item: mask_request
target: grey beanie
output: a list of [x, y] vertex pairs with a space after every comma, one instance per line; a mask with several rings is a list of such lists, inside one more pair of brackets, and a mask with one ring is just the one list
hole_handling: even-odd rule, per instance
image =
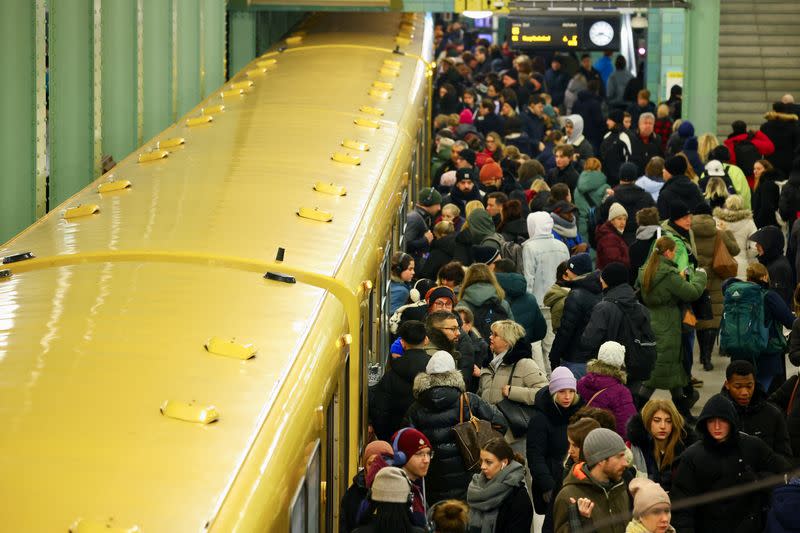
[[604, 428], [598, 428], [593, 430], [586, 436], [583, 446], [583, 453], [588, 467], [591, 468], [600, 462], [608, 458], [626, 450], [626, 446], [622, 438], [614, 431]]
[[380, 469], [375, 478], [371, 488], [371, 499], [376, 502], [397, 503], [407, 503], [409, 499], [409, 495], [411, 491], [411, 485], [406, 475], [400, 468], [388, 466]]

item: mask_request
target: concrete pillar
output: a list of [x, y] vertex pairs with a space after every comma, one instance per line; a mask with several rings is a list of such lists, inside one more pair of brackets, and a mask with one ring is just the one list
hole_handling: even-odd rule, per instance
[[693, 122], [697, 135], [707, 132], [716, 132], [717, 124], [717, 91], [719, 59], [720, 0], [704, 0], [700, 2], [692, 2], [691, 7], [686, 14], [686, 36], [684, 62], [683, 118], [688, 118]]

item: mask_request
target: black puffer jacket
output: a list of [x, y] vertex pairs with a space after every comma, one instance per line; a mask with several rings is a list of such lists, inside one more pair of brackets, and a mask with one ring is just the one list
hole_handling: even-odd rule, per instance
[[433, 240], [430, 245], [430, 252], [428, 257], [424, 262], [421, 269], [417, 270], [417, 277], [433, 280], [437, 280], [437, 275], [440, 268], [449, 262], [453, 261], [456, 245], [456, 234], [455, 233]]
[[347, 490], [342, 498], [340, 512], [340, 527], [339, 531], [342, 533], [349, 533], [357, 528], [358, 524], [357, 518], [362, 503], [366, 498], [368, 494], [365, 478], [366, 470], [361, 470], [354, 476], [352, 485]]
[[563, 313], [560, 326], [553, 342], [550, 353], [551, 369], [561, 365], [562, 360], [579, 363], [585, 363], [594, 356], [581, 342], [583, 332], [588, 324], [594, 307], [600, 300], [602, 291], [599, 272], [593, 272], [565, 283], [566, 287], [570, 288], [570, 292], [565, 300]]
[[627, 426], [627, 436], [634, 454], [634, 464], [640, 472], [644, 471], [641, 465], [637, 463], [637, 452], [641, 453], [648, 478], [653, 481], [660, 484], [665, 491], [670, 492], [673, 478], [678, 466], [682, 453], [697, 440], [696, 433], [690, 428], [685, 428], [686, 436], [676, 444], [674, 458], [672, 464], [663, 466], [659, 469], [655, 459], [654, 439], [646, 429], [641, 414], [637, 414], [630, 419]]
[[790, 174], [788, 179], [781, 190], [779, 198], [779, 211], [782, 218], [789, 224], [793, 223], [797, 218], [797, 212], [800, 211], [800, 162], [794, 164], [795, 167]]
[[782, 412], [774, 405], [768, 401], [766, 394], [758, 383], [757, 383], [749, 404], [746, 406], [742, 406], [735, 402], [723, 385], [721, 394], [733, 403], [740, 421], [740, 430], [752, 436], [758, 437], [768, 445], [771, 449], [787, 458], [793, 457], [785, 418]]
[[543, 388], [537, 393], [534, 404], [535, 410], [529, 424], [526, 443], [527, 459], [531, 474], [534, 506], [541, 515], [548, 509], [543, 496], [546, 492], [551, 492], [551, 501], [554, 500], [563, 478], [563, 463], [568, 451], [567, 427], [571, 416], [583, 405], [582, 399], [565, 409], [556, 404], [547, 388]]
[[614, 194], [608, 197], [601, 207], [601, 212], [599, 221], [604, 221], [608, 219], [608, 213], [612, 204], [616, 202], [621, 204], [625, 209], [628, 215], [626, 226], [623, 233], [623, 237], [629, 246], [636, 240], [636, 213], [642, 209], [655, 206], [652, 196], [646, 191], [640, 187], [632, 183], [622, 183], [614, 188]]
[[666, 181], [659, 194], [657, 205], [659, 213], [659, 217], [663, 220], [669, 219], [671, 206], [677, 201], [681, 201], [689, 208], [690, 213], [700, 204], [705, 202], [702, 194], [698, 186], [685, 175], [677, 175]]
[[402, 356], [389, 358], [386, 370], [380, 381], [372, 391], [369, 409], [370, 419], [376, 434], [381, 440], [389, 441], [393, 433], [402, 427], [403, 418], [414, 399], [412, 392], [414, 380], [417, 374], [425, 372], [426, 366], [430, 359], [429, 355], [422, 349], [409, 349]]
[[[460, 422], [460, 399], [465, 390], [463, 378], [458, 371], [441, 374], [419, 374], [414, 381], [414, 402], [408, 410], [407, 422], [427, 436], [431, 443], [434, 454], [426, 479], [427, 501], [429, 505], [445, 499], [466, 499], [466, 491], [473, 474], [465, 469], [460, 452], [456, 444], [453, 427]], [[471, 393], [467, 393], [472, 414], [482, 420], [490, 421], [498, 430], [501, 435], [506, 432], [507, 422], [499, 411], [476, 395]], [[469, 413], [465, 400], [464, 406], [463, 421], [469, 420]]]
[[759, 230], [750, 236], [751, 240], [761, 245], [764, 250], [763, 255], [758, 256], [758, 261], [767, 268], [769, 275], [769, 282], [770, 288], [780, 295], [789, 307], [794, 307], [792, 302], [794, 286], [792, 267], [783, 252], [785, 239], [781, 230], [775, 226], [767, 226]]
[[779, 202], [780, 190], [776, 182], [782, 180], [783, 176], [778, 169], [769, 171], [764, 171], [760, 178], [759, 183], [753, 192], [751, 202], [754, 222], [758, 228], [773, 225], [778, 226], [776, 215], [779, 207]]
[[[702, 440], [693, 444], [683, 454], [673, 481], [670, 497], [674, 505], [683, 500], [736, 486], [741, 487], [762, 478], [787, 471], [790, 467], [788, 462], [758, 438], [739, 432], [738, 418], [733, 404], [722, 395], [713, 395], [702, 410], [696, 426]], [[749, 492], [727, 498], [673, 512], [672, 526], [681, 533], [720, 532], [754, 533], [763, 531], [762, 513], [769, 494]], [[722, 418], [730, 423], [730, 434], [724, 442], [718, 442], [708, 433], [707, 422], [712, 418]]]
[[800, 143], [800, 128], [798, 125], [798, 116], [792, 113], [769, 111], [765, 116], [766, 122], [761, 125], [760, 129], [773, 142], [775, 150], [767, 159], [777, 168], [781, 169], [784, 173], [788, 173], [792, 165], [792, 160], [794, 152]]
[[500, 229], [500, 233], [507, 242], [514, 242], [521, 244], [529, 238], [527, 226], [527, 222], [525, 218], [517, 218], [504, 223]]

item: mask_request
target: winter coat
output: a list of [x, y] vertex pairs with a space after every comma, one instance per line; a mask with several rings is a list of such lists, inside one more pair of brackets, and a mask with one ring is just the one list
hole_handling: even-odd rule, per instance
[[524, 276], [518, 273], [499, 273], [495, 274], [498, 282], [505, 292], [506, 297], [516, 322], [524, 327], [526, 332], [526, 340], [530, 343], [540, 341], [545, 337], [547, 330], [547, 324], [535, 299], [527, 290], [526, 282]]
[[[539, 390], [548, 385], [548, 380], [544, 373], [531, 358], [531, 345], [523, 338], [507, 351], [496, 371], [490, 364], [481, 369], [478, 393], [485, 401], [493, 405], [500, 403], [505, 398], [502, 393], [503, 387], [509, 384], [509, 377], [511, 386], [508, 399], [532, 406]], [[516, 440], [510, 430], [504, 436], [510, 443]]]
[[774, 152], [767, 159], [772, 163], [774, 167], [780, 169], [783, 173], [788, 175], [792, 167], [792, 162], [795, 151], [800, 143], [800, 126], [798, 126], [798, 115], [771, 111], [765, 114], [766, 122], [761, 125], [760, 129], [772, 142], [774, 146]]
[[459, 208], [461, 213], [465, 213], [465, 207], [467, 203], [473, 200], [481, 200], [482, 198], [478, 185], [476, 184], [470, 192], [462, 192], [455, 184], [451, 188], [450, 193], [443, 198], [442, 203], [444, 205], [448, 203], [454, 204]]
[[781, 218], [788, 224], [792, 224], [797, 218], [797, 214], [800, 210], [800, 169], [791, 172], [786, 182], [780, 192], [778, 207]]
[[342, 533], [349, 533], [355, 530], [358, 525], [357, 519], [362, 503], [367, 498], [368, 492], [365, 479], [366, 470], [361, 470], [353, 477], [353, 481], [350, 487], [349, 486], [341, 500], [339, 530]]
[[597, 256], [596, 266], [598, 270], [601, 270], [607, 265], [612, 262], [622, 262], [626, 267], [630, 267], [630, 261], [628, 245], [623, 236], [613, 225], [610, 220], [596, 227], [595, 233]]
[[661, 223], [661, 232], [662, 236], [668, 236], [674, 240], [676, 244], [676, 254], [674, 260], [679, 272], [681, 272], [691, 267], [693, 268], [697, 266], [696, 245], [693, 232], [691, 230], [687, 231], [673, 224], [668, 219]]
[[739, 210], [729, 210], [725, 208], [716, 208], [713, 213], [714, 218], [725, 223], [727, 229], [735, 238], [739, 251], [735, 258], [737, 262], [737, 276], [741, 279], [745, 279], [747, 266], [756, 260], [756, 252], [754, 244], [747, 238], [757, 230], [756, 225], [753, 220], [753, 213], [749, 210], [745, 209]]
[[542, 211], [528, 214], [527, 223], [530, 239], [523, 244], [523, 256], [524, 272], [528, 292], [534, 296], [541, 307], [545, 292], [556, 282], [556, 270], [559, 264], [570, 257], [569, 251], [564, 243], [555, 239], [552, 234], [553, 222], [551, 215]]
[[633, 243], [637, 226], [636, 221], [636, 214], [639, 210], [656, 205], [652, 198], [652, 196], [643, 189], [632, 183], [623, 183], [614, 188], [614, 194], [608, 197], [603, 204], [600, 210], [601, 211], [598, 221], [606, 221], [608, 218], [608, 213], [612, 204], [616, 202], [621, 204], [625, 209], [628, 214], [628, 218], [625, 229], [622, 236], [629, 245]]
[[570, 76], [563, 70], [556, 71], [551, 68], [546, 71], [544, 77], [548, 92], [552, 98], [552, 105], [555, 107], [561, 106], [564, 100], [564, 95], [570, 80]]
[[577, 222], [579, 234], [586, 239], [588, 238], [587, 226], [589, 211], [591, 207], [599, 208], [602, 204], [606, 189], [608, 188], [606, 177], [601, 171], [583, 171], [579, 176], [577, 184], [573, 195], [574, 203], [578, 210]]
[[591, 142], [587, 139], [583, 133], [584, 127], [584, 120], [579, 114], [571, 114], [565, 118], [573, 123], [572, 135], [566, 141], [573, 146], [579, 157], [577, 163], [579, 170], [582, 170], [584, 164], [587, 159], [594, 156], [594, 149]]
[[[740, 432], [738, 420], [733, 404], [721, 395], [715, 395], [710, 398], [703, 409], [697, 423], [697, 429], [703, 439], [691, 445], [683, 454], [674, 478], [670, 495], [673, 504], [711, 492], [749, 483], [772, 474], [784, 473], [790, 466], [786, 460], [774, 452], [760, 439]], [[749, 492], [706, 504], [673, 511], [672, 523], [680, 533], [720, 532], [754, 533], [763, 531], [762, 510], [768, 496], [763, 493]], [[706, 422], [712, 418], [722, 418], [730, 423], [730, 435], [724, 442], [718, 442], [708, 433]]]
[[547, 505], [543, 497], [544, 493], [551, 492], [550, 501], [554, 500], [563, 478], [563, 463], [568, 451], [567, 427], [571, 416], [584, 404], [580, 398], [571, 406], [564, 408], [557, 404], [546, 387], [537, 393], [534, 405], [535, 409], [529, 424], [526, 442], [527, 463], [531, 473], [533, 498], [535, 506], [542, 514]]
[[454, 233], [433, 240], [430, 245], [430, 252], [427, 258], [423, 263], [421, 268], [417, 272], [417, 278], [435, 280], [437, 279], [439, 269], [446, 264], [454, 260], [456, 244], [456, 234]]
[[511, 307], [506, 299], [500, 300], [496, 290], [492, 284], [488, 282], [477, 282], [464, 289], [463, 295], [455, 308], [467, 308], [475, 314], [479, 308], [489, 304], [491, 300], [498, 301], [503, 310], [508, 314], [510, 320], [514, 320], [514, 316]]
[[684, 202], [691, 213], [701, 203], [706, 202], [698, 186], [694, 183], [685, 175], [672, 176], [673, 177], [666, 182], [660, 191], [657, 204], [659, 215], [662, 220], [669, 219], [670, 215], [670, 206], [677, 201]]
[[657, 341], [657, 360], [647, 386], [654, 389], [670, 389], [686, 386], [688, 378], [682, 364], [683, 360], [681, 337], [682, 319], [680, 304], [697, 300], [705, 288], [707, 279], [705, 273], [698, 271], [690, 274], [688, 280], [683, 280], [673, 262], [661, 256], [657, 270], [650, 286], [649, 291], [645, 291], [642, 285], [645, 269], [640, 270], [637, 286], [641, 288], [642, 300], [650, 311], [652, 329]]
[[543, 116], [538, 116], [531, 112], [528, 106], [520, 112], [519, 116], [523, 124], [523, 129], [527, 134], [535, 149], [535, 153], [538, 153], [538, 143], [542, 141], [546, 130], [546, 125]]
[[578, 232], [578, 227], [575, 219], [568, 221], [555, 213], [551, 213], [554, 223], [553, 234], [556, 239], [564, 243], [571, 253], [574, 247], [584, 242], [581, 236]]
[[698, 320], [696, 329], [719, 329], [722, 316], [724, 299], [721, 286], [723, 281], [714, 271], [712, 267], [714, 250], [717, 237], [721, 238], [731, 256], [734, 257], [739, 254], [740, 249], [733, 234], [727, 230], [723, 231], [717, 230], [714, 218], [710, 215], [693, 215], [692, 220], [692, 231], [695, 237], [698, 265], [706, 270], [707, 276], [707, 288], [711, 300], [713, 315], [713, 320]]
[[656, 111], [655, 103], [648, 101], [644, 107], [639, 106], [637, 102], [633, 102], [628, 106], [627, 111], [631, 115], [632, 119], [631, 124], [635, 127], [638, 125], [640, 116], [644, 113], [651, 113], [655, 115]]
[[424, 234], [432, 228], [432, 218], [430, 214], [421, 207], [417, 206], [408, 214], [406, 226], [404, 234], [405, 247], [405, 251], [414, 257], [416, 261], [420, 261], [424, 253], [429, 250], [429, 244]]
[[[764, 159], [773, 154], [775, 150], [774, 144], [770, 138], [761, 131], [755, 131], [753, 136], [750, 140]], [[729, 162], [734, 165], [738, 165], [735, 154], [735, 149], [736, 145], [743, 141], [747, 140], [749, 133], [743, 133], [736, 135], [731, 134], [723, 143], [728, 149], [730, 154], [730, 158]], [[746, 169], [742, 169], [748, 177], [753, 175], [753, 169]]]
[[626, 69], [617, 69], [608, 77], [607, 88], [607, 100], [609, 107], [624, 110], [630, 104], [624, 98], [625, 88], [634, 76]]
[[593, 272], [564, 283], [570, 290], [564, 304], [564, 310], [559, 328], [552, 345], [549, 355], [552, 369], [560, 366], [564, 360], [576, 363], [585, 363], [593, 356], [581, 341], [581, 336], [589, 321], [594, 306], [600, 301], [602, 289], [601, 288], [599, 272]]
[[481, 117], [479, 113], [475, 119], [474, 124], [476, 128], [484, 137], [492, 132], [502, 134], [505, 129], [505, 122], [503, 117], [493, 112]]
[[601, 105], [601, 100], [600, 96], [587, 90], [578, 92], [577, 99], [572, 108], [572, 113], [580, 115], [584, 122], [584, 129], [583, 134], [593, 146], [595, 153], [597, 153], [606, 127]]
[[415, 377], [420, 373], [424, 373], [430, 358], [428, 353], [421, 349], [409, 349], [401, 356], [388, 358], [386, 370], [380, 381], [375, 387], [370, 405], [370, 418], [376, 434], [380, 439], [389, 441], [392, 434], [402, 427], [403, 419], [409, 407], [413, 402], [413, 385]]
[[771, 502], [771, 507], [767, 517], [765, 533], [778, 533], [795, 532], [800, 531], [800, 515], [797, 511], [800, 506], [800, 486], [795, 482], [790, 482], [789, 484], [780, 486], [773, 490]]
[[389, 285], [390, 293], [390, 300], [389, 313], [393, 314], [398, 308], [407, 303], [409, 298], [410, 288], [408, 284], [398, 279], [395, 279], [393, 275]]
[[[414, 381], [413, 392], [415, 400], [408, 410], [406, 418], [408, 425], [419, 430], [429, 439], [434, 453], [426, 479], [426, 497], [429, 506], [444, 499], [465, 499], [467, 488], [474, 473], [465, 469], [461, 454], [454, 438], [453, 427], [460, 422], [469, 420], [469, 413], [481, 420], [489, 421], [502, 435], [508, 427], [505, 418], [494, 406], [487, 403], [478, 396], [465, 391], [465, 384], [462, 376], [457, 370], [440, 374], [419, 373]], [[465, 393], [467, 398], [463, 401], [463, 413], [459, 410]]]
[[521, 153], [530, 156], [532, 156], [538, 152], [532, 140], [525, 131], [521, 132], [513, 132], [507, 133], [504, 137], [504, 144], [508, 146], [515, 146], [519, 149]]
[[641, 414], [637, 414], [630, 418], [627, 427], [627, 438], [634, 457], [633, 465], [639, 473], [646, 475], [651, 480], [660, 484], [665, 491], [669, 492], [682, 454], [687, 448], [698, 439], [692, 427], [684, 427], [685, 436], [676, 443], [673, 462], [668, 465], [664, 465], [659, 469], [655, 456], [654, 440], [652, 435], [645, 427]]
[[558, 183], [565, 183], [573, 194], [578, 181], [579, 175], [572, 163], [564, 167], [566, 168], [561, 169], [557, 167], [554, 168], [547, 173], [546, 179], [547, 183], [551, 188]]
[[529, 203], [530, 213], [545, 211], [550, 202], [550, 190], [544, 190], [534, 194]]
[[[610, 488], [604, 488], [590, 477], [585, 462], [574, 465], [564, 481], [562, 488], [555, 500], [553, 513], [554, 529], [555, 533], [570, 533], [569, 520], [569, 513], [570, 499], [588, 498], [595, 504], [591, 517], [596, 517], [600, 520], [612, 516], [623, 516], [630, 511], [631, 502], [625, 482], [621, 481], [612, 484]], [[593, 520], [581, 517], [581, 522], [585, 530], [600, 533], [624, 533], [626, 526], [626, 522], [617, 522], [598, 528], [592, 528]]]
[[[794, 402], [790, 404], [792, 396], [798, 381], [798, 374], [794, 374], [788, 379], [775, 391], [769, 397], [769, 401], [780, 409], [781, 414], [786, 414], [786, 427], [789, 435], [790, 445], [794, 458], [800, 458], [800, 397], [795, 393]], [[799, 328], [793, 328], [793, 336], [795, 332], [795, 330]]]
[[659, 194], [665, 183], [661, 176], [654, 176], [652, 177], [644, 175], [636, 180], [635, 185], [645, 190], [653, 199], [654, 203], [657, 202]]
[[739, 418], [739, 429], [749, 435], [759, 438], [767, 444], [770, 449], [788, 459], [792, 458], [792, 453], [785, 415], [778, 407], [768, 401], [766, 393], [757, 382], [748, 406], [738, 405], [724, 385], [719, 393], [732, 402]]
[[[661, 145], [661, 140], [655, 133], [651, 133], [646, 142], [642, 139], [637, 130], [631, 137], [632, 147], [631, 162], [636, 164], [640, 175], [644, 173], [647, 164], [654, 156], [663, 157], [663, 151]], [[638, 117], [634, 120], [633, 124], [637, 124]]]
[[512, 242], [520, 244], [524, 243], [529, 237], [526, 221], [524, 218], [512, 219], [514, 220], [505, 221], [499, 229], [499, 231], [504, 239], [508, 242]]
[[563, 313], [565, 300], [570, 291], [569, 287], [566, 287], [559, 284], [553, 284], [548, 290], [544, 297], [543, 304], [550, 309], [551, 326], [554, 333], [559, 329]]
[[783, 176], [779, 171], [775, 170], [769, 171], [765, 170], [762, 174], [758, 184], [752, 195], [752, 211], [755, 224], [758, 228], [770, 225], [778, 226], [777, 216], [779, 207], [780, 189], [777, 182], [782, 181]]
[[[494, 529], [494, 533], [529, 533], [533, 519], [533, 508], [526, 488], [524, 484], [520, 484], [512, 489], [499, 506]], [[472, 479], [476, 481], [483, 474], [476, 474]]]
[[794, 276], [789, 262], [783, 252], [784, 244], [784, 238], [782, 232], [773, 227], [767, 227], [759, 230], [751, 236], [752, 240], [762, 246], [764, 253], [758, 257], [758, 261], [766, 267], [769, 273], [770, 287], [777, 292], [790, 308], [793, 307]]
[[668, 118], [662, 119], [656, 118], [654, 126], [654, 132], [661, 140], [661, 146], [662, 150], [667, 156], [667, 147], [667, 143], [672, 133], [673, 122]]
[[587, 374], [579, 379], [577, 383], [577, 391], [585, 403], [595, 408], [603, 408], [614, 414], [616, 421], [616, 432], [625, 439], [627, 435], [627, 424], [631, 417], [637, 413], [630, 390], [625, 386], [626, 376], [624, 371], [593, 358], [587, 365]]
[[647, 226], [641, 226], [636, 229], [636, 240], [629, 247], [630, 269], [630, 280], [632, 284], [637, 280], [639, 270], [646, 262], [653, 247], [654, 242], [658, 238], [660, 227], [659, 225], [651, 225]]

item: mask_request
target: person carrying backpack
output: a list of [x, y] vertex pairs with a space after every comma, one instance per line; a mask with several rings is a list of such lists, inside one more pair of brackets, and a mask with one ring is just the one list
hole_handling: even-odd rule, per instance
[[747, 281], [731, 278], [723, 284], [724, 299], [723, 316], [720, 332], [720, 350], [734, 360], [747, 360], [756, 367], [756, 379], [766, 392], [774, 378], [783, 371], [783, 359], [787, 349], [787, 341], [782, 328], [791, 328], [795, 320], [795, 316], [780, 296], [769, 288], [769, 274], [765, 266], [759, 263], [754, 263], [747, 267]]
[[468, 268], [462, 285], [456, 310], [463, 307], [468, 308], [473, 314], [475, 327], [484, 339], [488, 339], [491, 332], [491, 324], [500, 320], [513, 320], [513, 313], [509, 304], [505, 299], [505, 292], [499, 284], [496, 278], [487, 265], [480, 263], [475, 263]]
[[752, 131], [747, 131], [747, 125], [744, 121], [738, 120], [732, 123], [732, 132], [724, 142], [730, 153], [730, 163], [736, 165], [744, 171], [746, 175], [751, 188], [753, 183], [753, 166], [755, 162], [773, 154], [776, 149], [771, 139], [760, 130]]
[[606, 121], [609, 130], [604, 136], [600, 146], [600, 155], [609, 186], [614, 187], [619, 181], [619, 173], [621, 165], [629, 160], [632, 154], [632, 147], [631, 140], [623, 125], [624, 111], [616, 109], [610, 112]]

